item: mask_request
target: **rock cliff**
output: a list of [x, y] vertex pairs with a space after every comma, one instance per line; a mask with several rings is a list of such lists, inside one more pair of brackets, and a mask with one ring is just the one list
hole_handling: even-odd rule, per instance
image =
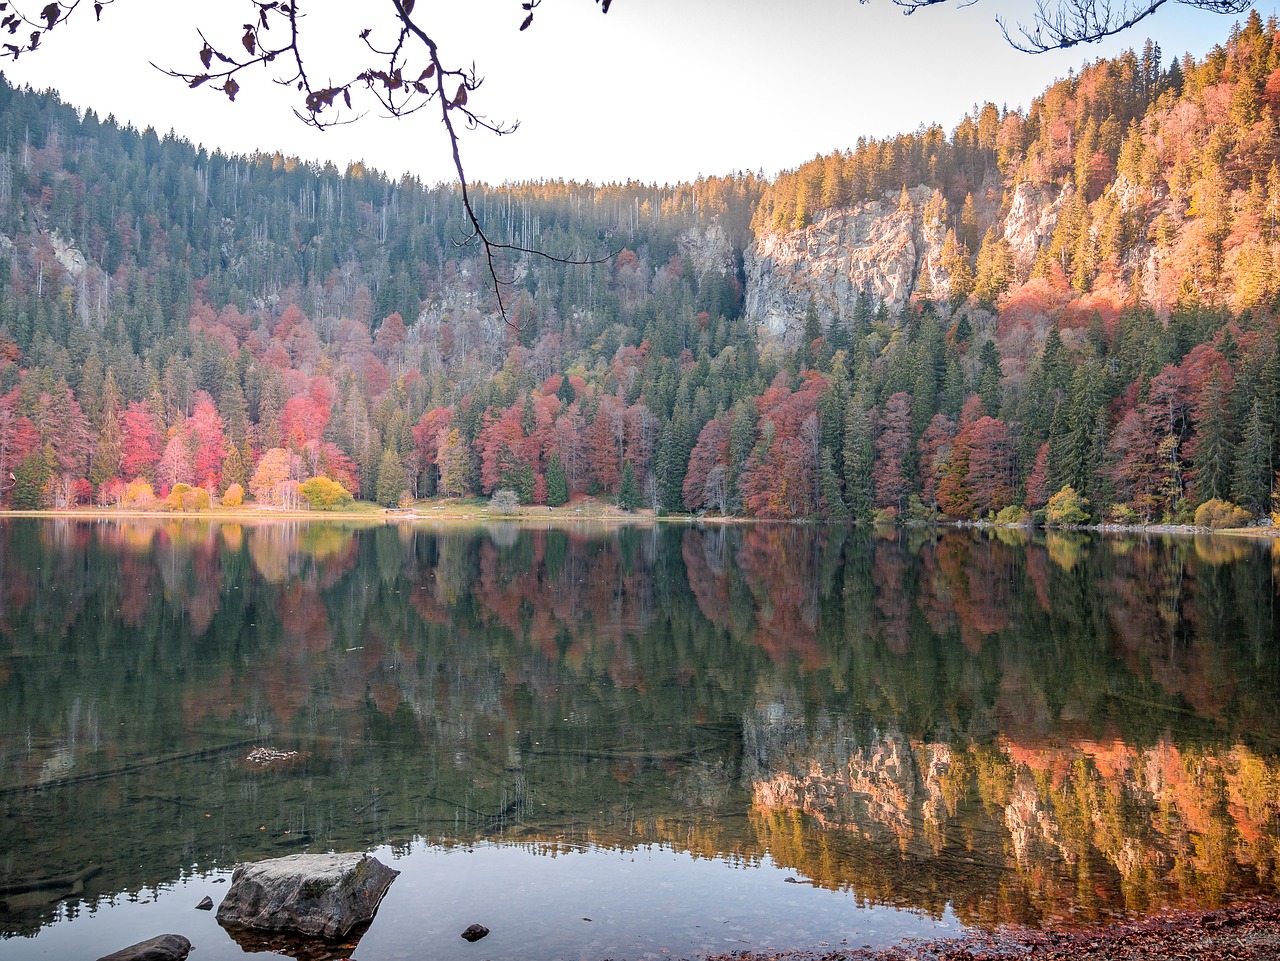
[[[824, 329], [838, 316], [847, 316], [862, 296], [893, 311], [905, 305], [917, 290], [927, 289], [933, 299], [944, 301], [950, 296], [951, 279], [941, 260], [949, 223], [925, 215], [932, 189], [922, 185], [908, 191], [909, 204], [900, 194], [849, 207], [819, 211], [810, 225], [799, 230], [763, 232], [744, 253], [746, 281], [745, 315], [759, 326], [763, 340], [779, 339], [786, 348], [797, 345], [802, 334], [805, 315], [811, 296]], [[993, 209], [979, 221], [984, 228], [989, 223], [1010, 244], [1019, 277], [1025, 279], [1039, 249], [1049, 243], [1064, 204], [1071, 198], [1073, 188], [1024, 182], [1010, 188], [1005, 205], [1000, 203], [1000, 190], [992, 184]]]

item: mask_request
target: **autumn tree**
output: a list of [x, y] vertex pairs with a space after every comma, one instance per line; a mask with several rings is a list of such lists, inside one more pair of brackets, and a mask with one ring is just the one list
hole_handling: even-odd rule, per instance
[[280, 505], [282, 501], [282, 492], [286, 483], [293, 479], [294, 475], [296, 456], [283, 448], [276, 448], [267, 450], [260, 459], [249, 483], [249, 490], [259, 503]]
[[910, 486], [907, 476], [908, 465], [907, 458], [911, 448], [911, 415], [912, 399], [909, 393], [899, 392], [888, 398], [879, 420], [874, 444], [875, 454], [873, 477], [876, 507], [891, 508], [901, 512]]
[[354, 499], [351, 494], [340, 484], [326, 477], [310, 477], [299, 485], [298, 492], [314, 510], [337, 510], [352, 504]]

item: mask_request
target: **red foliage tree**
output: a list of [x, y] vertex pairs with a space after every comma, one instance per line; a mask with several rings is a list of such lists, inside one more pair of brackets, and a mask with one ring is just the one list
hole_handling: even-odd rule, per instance
[[[726, 416], [722, 416], [708, 422], [703, 428], [691, 453], [682, 491], [683, 502], [690, 511], [696, 511], [705, 507], [715, 508], [719, 506], [715, 501], [717, 490], [714, 486], [709, 490], [708, 481], [716, 478], [715, 470], [719, 468], [719, 483], [723, 486], [730, 456], [729, 429]], [[728, 491], [719, 491], [724, 495]]]
[[954, 422], [944, 414], [940, 413], [934, 415], [918, 443], [920, 485], [922, 502], [931, 505], [936, 505], [938, 484], [948, 464], [952, 450], [955, 428]]
[[222, 465], [227, 453], [227, 445], [223, 421], [210, 399], [206, 396], [197, 402], [195, 409], [186, 424], [186, 432], [191, 450], [191, 464], [194, 478], [198, 484], [212, 489], [220, 487]]
[[155, 417], [148, 406], [144, 402], [136, 401], [130, 403], [121, 416], [122, 442], [121, 472], [125, 478], [130, 480], [140, 477], [154, 480], [154, 471], [160, 455], [162, 439]]
[[821, 375], [811, 371], [800, 389], [792, 392], [784, 377], [780, 377], [756, 402], [760, 413], [757, 445], [744, 468], [739, 483], [747, 509], [758, 516], [779, 518], [805, 516], [818, 512], [820, 502], [820, 432], [817, 406], [825, 381]]
[[601, 491], [613, 492], [617, 490], [625, 448], [626, 430], [625, 410], [617, 399], [611, 395], [604, 395], [600, 400], [593, 420], [587, 432], [587, 453], [591, 474]]
[[440, 453], [440, 448], [449, 432], [449, 425], [454, 413], [447, 407], [434, 407], [428, 411], [424, 411], [410, 431], [413, 436], [413, 445], [421, 455], [423, 465], [434, 465], [436, 456]]
[[329, 422], [331, 411], [327, 403], [318, 402], [312, 392], [306, 394], [292, 397], [285, 403], [281, 416], [281, 432], [284, 443], [295, 450], [302, 450], [310, 441], [320, 441]]
[[503, 483], [503, 478], [526, 462], [523, 456], [525, 437], [522, 426], [522, 405], [517, 404], [500, 412], [490, 411], [486, 416], [486, 424], [476, 439], [473, 449], [480, 460], [481, 472], [481, 493], [490, 494]]
[[908, 392], [897, 392], [887, 399], [884, 410], [878, 419], [878, 430], [874, 445], [875, 457], [872, 477], [876, 507], [901, 510], [911, 486], [904, 472], [907, 455], [911, 446], [911, 418], [912, 398]]
[[1015, 480], [1013, 447], [1007, 425], [999, 419], [983, 416], [967, 428], [969, 451], [969, 467], [966, 480], [972, 497], [975, 512], [979, 515], [992, 511], [998, 512], [1013, 502]]
[[1025, 504], [1029, 509], [1034, 510], [1044, 507], [1052, 493], [1049, 488], [1049, 445], [1046, 441], [1039, 447], [1033, 467], [1026, 481], [1026, 491]]

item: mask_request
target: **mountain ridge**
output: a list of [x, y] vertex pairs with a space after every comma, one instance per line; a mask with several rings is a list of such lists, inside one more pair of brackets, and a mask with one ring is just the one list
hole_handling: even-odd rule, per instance
[[476, 210], [494, 235], [573, 261], [616, 250], [607, 262], [576, 264], [524, 257], [502, 267], [512, 324], [504, 324], [472, 247], [456, 190], [269, 155], [231, 157], [72, 110], [52, 95], [0, 88], [0, 235], [0, 467], [16, 475], [4, 502], [26, 507], [166, 496], [178, 485], [222, 498], [234, 486], [260, 499], [296, 502], [302, 481], [321, 475], [385, 504], [420, 496], [513, 490], [524, 503], [556, 503], [585, 492], [629, 506], [781, 516], [965, 518], [1046, 510], [1055, 491], [1092, 518], [1189, 521], [1203, 504], [1233, 500], [1251, 517], [1265, 517], [1275, 485], [1280, 389], [1275, 313], [1280, 232], [1280, 33], [1254, 14], [1203, 60], [1163, 61], [1158, 46], [1095, 62], [1047, 89], [1025, 112], [980, 106], [948, 135], [937, 125], [819, 158], [768, 182], [750, 173], [675, 185], [546, 183], [474, 187]]

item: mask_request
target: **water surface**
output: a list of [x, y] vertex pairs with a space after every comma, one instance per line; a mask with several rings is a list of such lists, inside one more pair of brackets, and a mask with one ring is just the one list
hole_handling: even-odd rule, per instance
[[[207, 893], [217, 902], [234, 863], [305, 850], [371, 850], [402, 872], [355, 954], [364, 961], [436, 953], [491, 958], [638, 958], [762, 948], [875, 945], [1010, 922], [1051, 925], [1276, 895], [1280, 850], [1280, 660], [1277, 559], [1270, 543], [1235, 539], [916, 531], [885, 533], [775, 525], [722, 529], [351, 528], [338, 524], [0, 520], [0, 957], [90, 957], [166, 930], [190, 936], [205, 960], [242, 954], [196, 902]], [[495, 932], [473, 948], [456, 937], [472, 921]], [[249, 759], [262, 747], [289, 755], [265, 766]]]

